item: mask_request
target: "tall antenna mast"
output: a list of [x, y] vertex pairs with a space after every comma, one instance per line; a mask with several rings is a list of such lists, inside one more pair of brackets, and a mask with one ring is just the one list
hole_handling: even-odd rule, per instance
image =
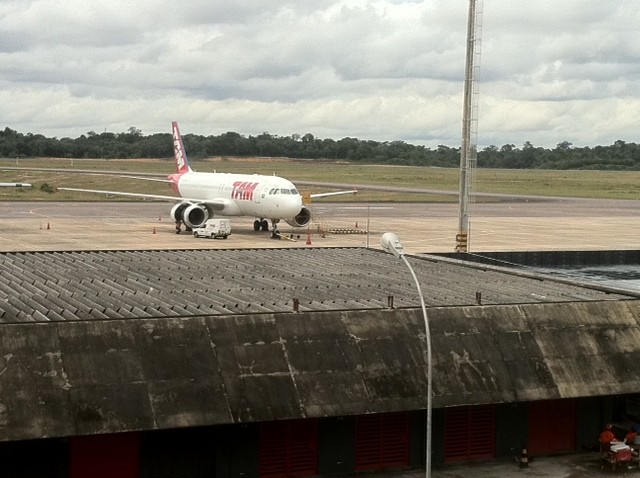
[[467, 252], [469, 240], [469, 205], [477, 158], [477, 132], [478, 110], [478, 77], [480, 61], [480, 41], [482, 6], [482, 0], [470, 0], [468, 16], [464, 95], [462, 133], [462, 139], [460, 155], [459, 228], [456, 237], [455, 252]]

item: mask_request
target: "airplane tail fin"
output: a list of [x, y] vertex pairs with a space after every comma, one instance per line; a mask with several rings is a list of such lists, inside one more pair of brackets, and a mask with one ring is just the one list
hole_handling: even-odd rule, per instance
[[188, 162], [182, 138], [179, 129], [178, 124], [175, 120], [172, 124], [173, 143], [174, 153], [174, 157], [176, 165], [176, 173], [180, 173], [179, 174], [191, 171], [191, 168]]

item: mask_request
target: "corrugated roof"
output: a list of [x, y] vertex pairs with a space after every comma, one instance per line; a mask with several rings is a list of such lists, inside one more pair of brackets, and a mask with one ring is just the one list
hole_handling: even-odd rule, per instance
[[[212, 315], [250, 313], [290, 312], [295, 298], [299, 300], [299, 311], [348, 310], [374, 309], [388, 307], [388, 297], [392, 295], [394, 307], [420, 307], [419, 297], [409, 269], [392, 255], [365, 248], [302, 248], [294, 249], [89, 251], [85, 252], [33, 252], [0, 254], [0, 323]], [[427, 306], [463, 306], [475, 304], [478, 292], [483, 305], [625, 299], [631, 295], [561, 282], [542, 276], [527, 276], [485, 266], [473, 266], [433, 256], [409, 257], [419, 280]]]

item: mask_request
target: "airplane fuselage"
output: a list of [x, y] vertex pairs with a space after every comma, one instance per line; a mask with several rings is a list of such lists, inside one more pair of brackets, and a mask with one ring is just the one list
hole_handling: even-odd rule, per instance
[[229, 216], [248, 216], [264, 218], [291, 218], [299, 214], [303, 206], [302, 197], [292, 182], [283, 178], [275, 176], [195, 172], [191, 171], [180, 175], [176, 175], [170, 178], [175, 184], [174, 188], [179, 195], [186, 200], [197, 198], [218, 215]]

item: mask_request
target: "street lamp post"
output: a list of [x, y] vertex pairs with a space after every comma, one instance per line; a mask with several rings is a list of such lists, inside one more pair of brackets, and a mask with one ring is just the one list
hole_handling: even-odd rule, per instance
[[412, 267], [406, 258], [404, 250], [398, 236], [394, 233], [385, 233], [381, 236], [380, 243], [384, 251], [388, 252], [403, 260], [410, 272], [414, 280], [420, 299], [423, 315], [425, 331], [426, 347], [427, 385], [427, 410], [425, 462], [426, 461], [425, 473], [427, 478], [431, 478], [431, 446], [432, 424], [432, 363], [431, 340], [429, 324], [424, 300], [420, 285], [416, 275]]

